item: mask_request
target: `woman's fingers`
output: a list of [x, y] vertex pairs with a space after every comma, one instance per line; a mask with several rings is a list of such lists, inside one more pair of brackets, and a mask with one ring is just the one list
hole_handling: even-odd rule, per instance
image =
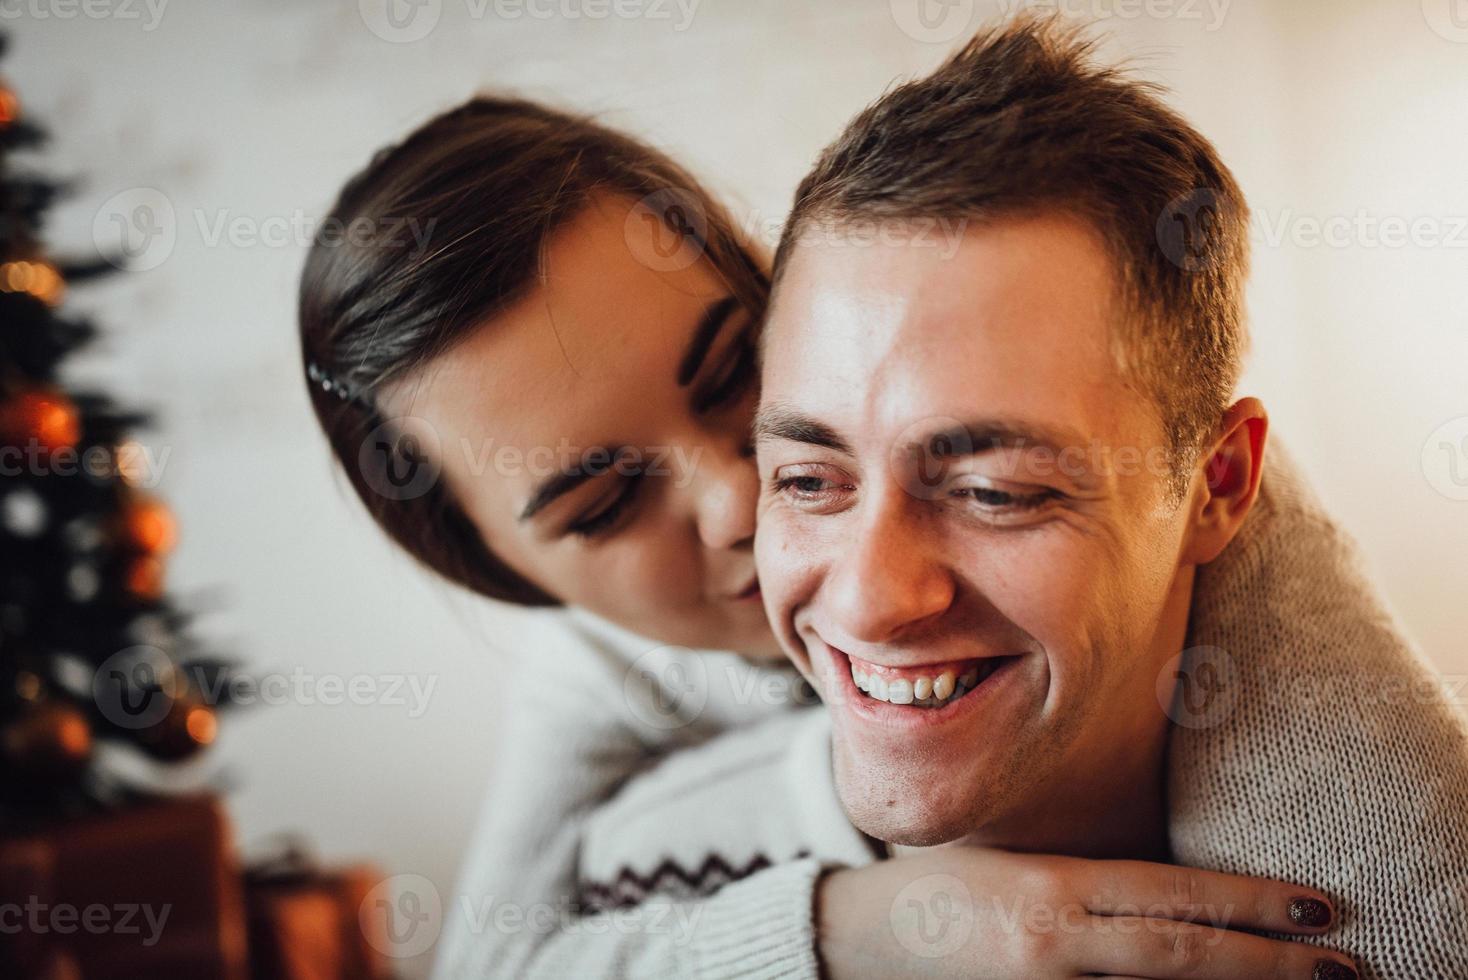
[[1275, 939], [1169, 919], [1128, 916], [1095, 916], [1087, 929], [1075, 937], [1079, 973], [1185, 980], [1354, 980], [1358, 975], [1350, 959], [1332, 951], [1294, 941]]
[[1220, 928], [1245, 929], [1318, 936], [1335, 924], [1334, 910], [1328, 898], [1319, 891], [1279, 881], [1138, 861], [1089, 862], [1080, 896], [1090, 912], [1100, 915], [1128, 915], [1181, 920]]

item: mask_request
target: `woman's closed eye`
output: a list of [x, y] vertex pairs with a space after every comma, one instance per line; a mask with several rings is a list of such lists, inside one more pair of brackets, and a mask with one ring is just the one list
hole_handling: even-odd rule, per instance
[[623, 526], [640, 492], [644, 475], [638, 472], [610, 477], [617, 485], [601, 496], [589, 510], [568, 524], [565, 533], [587, 539], [606, 537]]
[[716, 369], [712, 370], [710, 379], [693, 394], [692, 407], [695, 412], [701, 414], [718, 410], [736, 403], [749, 391], [757, 375], [757, 358], [753, 326], [746, 328], [732, 341]]

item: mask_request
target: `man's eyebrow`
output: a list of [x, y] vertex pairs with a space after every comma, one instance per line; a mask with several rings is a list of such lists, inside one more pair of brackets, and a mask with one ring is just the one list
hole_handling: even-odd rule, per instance
[[711, 303], [705, 310], [693, 333], [692, 337], [678, 367], [677, 382], [680, 387], [686, 387], [696, 375], [720, 330], [738, 305], [736, 298], [731, 295]]
[[775, 403], [760, 405], [752, 428], [755, 440], [778, 439], [822, 447], [844, 455], [853, 455], [851, 448], [831, 427], [787, 405]]
[[1085, 446], [1085, 440], [1079, 433], [1067, 428], [1005, 419], [985, 418], [945, 426], [901, 448], [908, 451], [922, 451], [940, 458], [957, 458], [1002, 448], [1044, 448], [1059, 453], [1067, 448]]
[[600, 447], [595, 447], [586, 452], [582, 458], [600, 458], [608, 460], [607, 466], [589, 465], [553, 474], [536, 486], [533, 490], [528, 501], [518, 516], [518, 521], [523, 522], [530, 520], [539, 512], [556, 500], [590, 480], [597, 478], [612, 469], [617, 459], [621, 458], [621, 451]]
[[[1002, 448], [1046, 448], [1058, 453], [1068, 447], [1085, 445], [1083, 438], [1071, 429], [1003, 419], [981, 419], [946, 426], [900, 448], [909, 452], [921, 452], [941, 458], [954, 459]], [[828, 425], [788, 405], [776, 402], [760, 406], [753, 427], [755, 439], [779, 439], [823, 447], [847, 455], [853, 455], [849, 444]]]

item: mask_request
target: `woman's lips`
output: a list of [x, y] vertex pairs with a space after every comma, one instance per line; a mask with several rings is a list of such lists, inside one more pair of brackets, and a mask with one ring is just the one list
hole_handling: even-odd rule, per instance
[[753, 600], [757, 601], [761, 599], [761, 592], [757, 576], [742, 590], [729, 596], [733, 601], [745, 602]]

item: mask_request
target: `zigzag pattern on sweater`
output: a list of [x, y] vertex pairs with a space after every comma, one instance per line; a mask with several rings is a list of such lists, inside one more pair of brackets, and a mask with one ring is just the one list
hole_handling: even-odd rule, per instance
[[[610, 882], [584, 881], [580, 885], [579, 901], [584, 914], [638, 906], [655, 894], [677, 899], [705, 898], [713, 894], [726, 885], [750, 876], [774, 863], [765, 853], [757, 852], [743, 865], [733, 864], [718, 852], [710, 852], [696, 869], [689, 870], [672, 858], [666, 858], [647, 875], [639, 874], [634, 868], [624, 865]], [[809, 856], [810, 850], [801, 849], [788, 860], [796, 860]]]

